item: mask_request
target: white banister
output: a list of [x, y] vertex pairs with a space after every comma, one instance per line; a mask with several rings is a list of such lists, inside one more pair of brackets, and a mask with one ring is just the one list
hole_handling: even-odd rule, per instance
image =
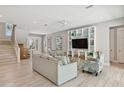
[[14, 47], [15, 47], [16, 56], [17, 58], [17, 62], [20, 63], [20, 49], [16, 40]]
[[16, 25], [15, 24], [13, 28], [13, 32], [12, 35], [13, 33], [12, 38], [13, 44], [14, 46], [17, 59], [17, 62], [20, 63], [20, 48], [17, 41], [15, 29]]

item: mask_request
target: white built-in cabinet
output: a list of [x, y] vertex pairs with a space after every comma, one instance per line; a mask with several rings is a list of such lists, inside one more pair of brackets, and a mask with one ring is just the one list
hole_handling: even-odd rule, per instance
[[[88, 27], [81, 28], [70, 30], [68, 32], [68, 51], [73, 53], [73, 51], [77, 50], [80, 51], [84, 51], [82, 52], [86, 51], [93, 52], [91, 51], [96, 51], [96, 27], [95, 26], [92, 26]], [[88, 40], [88, 49], [73, 49], [72, 46], [72, 39], [80, 39], [81, 38], [87, 38]]]

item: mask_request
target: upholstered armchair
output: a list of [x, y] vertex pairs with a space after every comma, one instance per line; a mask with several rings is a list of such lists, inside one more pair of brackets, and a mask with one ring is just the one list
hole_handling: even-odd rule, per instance
[[[104, 55], [103, 54], [99, 52], [100, 53], [96, 53], [97, 55], [97, 57], [96, 58], [92, 57], [88, 58], [87, 56], [87, 60], [83, 63], [82, 70], [83, 72], [87, 71], [93, 73], [97, 76], [98, 74], [102, 72], [103, 67], [104, 63]], [[94, 51], [94, 53], [95, 53], [95, 52]]]

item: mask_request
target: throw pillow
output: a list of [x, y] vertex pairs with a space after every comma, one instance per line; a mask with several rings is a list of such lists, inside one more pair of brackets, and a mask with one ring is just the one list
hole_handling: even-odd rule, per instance
[[50, 56], [46, 59], [53, 61], [59, 61], [57, 59], [51, 56]]
[[62, 61], [58, 61], [58, 63], [61, 67], [63, 64], [63, 62]]
[[64, 65], [68, 64], [66, 56], [63, 56], [62, 59], [63, 65]]
[[61, 56], [60, 60], [62, 61], [63, 65], [64, 65], [68, 64], [66, 56]]
[[70, 63], [70, 58], [68, 57], [66, 57], [68, 64]]

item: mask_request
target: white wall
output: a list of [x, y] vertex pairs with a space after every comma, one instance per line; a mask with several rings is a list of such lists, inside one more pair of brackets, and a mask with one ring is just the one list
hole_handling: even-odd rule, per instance
[[[52, 43], [51, 47], [52, 45], [52, 50], [56, 50], [56, 41], [55, 40], [56, 36], [61, 36], [62, 38], [62, 51], [64, 52], [68, 51], [67, 50], [68, 45], [67, 47], [68, 43], [68, 35], [67, 31], [63, 31], [54, 33], [48, 35], [47, 37], [51, 39], [51, 45]], [[49, 46], [49, 45], [48, 44], [48, 46]]]
[[28, 34], [26, 30], [16, 28], [15, 32], [16, 30], [16, 36], [18, 43], [23, 43], [24, 45], [25, 47], [27, 43], [26, 41], [29, 33]]
[[115, 26], [124, 25], [124, 18], [119, 18], [121, 19], [118, 19], [106, 22], [95, 24], [96, 28], [96, 50], [98, 50], [102, 51], [105, 55], [105, 62], [108, 66], [110, 62], [109, 63], [110, 59], [109, 57], [110, 55], [109, 39], [110, 38], [109, 35], [110, 34], [109, 31], [110, 29], [108, 28]]
[[31, 34], [31, 32], [35, 32], [35, 33], [32, 33], [32, 36], [34, 34], [34, 36], [40, 36], [45, 33], [39, 33], [39, 35], [36, 32], [40, 32], [40, 31], [37, 31], [37, 30], [35, 31], [35, 30], [29, 31], [29, 30], [20, 29], [20, 28], [18, 28], [18, 26], [16, 27], [15, 31], [16, 31], [17, 42], [18, 41], [18, 43], [23, 43], [26, 46], [27, 43], [27, 39], [29, 35]]
[[0, 23], [0, 39], [4, 39], [5, 33], [5, 24], [4, 23]]

